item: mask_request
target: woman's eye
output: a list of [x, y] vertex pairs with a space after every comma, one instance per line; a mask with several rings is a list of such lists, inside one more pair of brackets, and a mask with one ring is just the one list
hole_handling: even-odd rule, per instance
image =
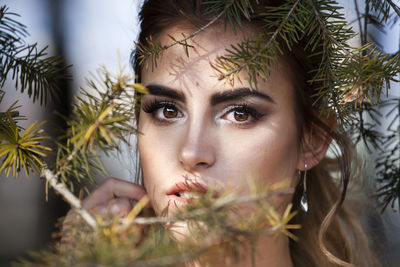
[[175, 103], [171, 102], [160, 102], [154, 101], [156, 102], [151, 102], [143, 105], [142, 108], [144, 112], [151, 114], [154, 119], [160, 121], [169, 121], [183, 117], [183, 114], [176, 105]]
[[238, 121], [242, 122], [247, 120], [249, 116], [249, 114], [245, 111], [240, 110], [236, 110], [235, 112], [234, 110], [234, 118], [237, 122]]
[[163, 114], [165, 118], [172, 119], [177, 117], [178, 115], [178, 111], [175, 107], [167, 106], [165, 107], [164, 107], [162, 111], [163, 111]]
[[255, 109], [254, 108], [243, 105], [244, 106], [238, 106], [228, 107], [227, 110], [222, 117], [222, 119], [224, 119], [234, 123], [240, 124], [244, 124], [253, 122], [258, 120], [265, 115], [259, 112]]

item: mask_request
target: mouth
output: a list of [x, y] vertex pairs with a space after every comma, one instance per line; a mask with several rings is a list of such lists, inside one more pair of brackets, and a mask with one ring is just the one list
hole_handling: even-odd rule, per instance
[[176, 183], [167, 191], [167, 195], [171, 202], [172, 206], [182, 207], [190, 203], [194, 203], [198, 201], [203, 195], [207, 193], [208, 189], [208, 186], [202, 183], [196, 181], [196, 182], [188, 180]]

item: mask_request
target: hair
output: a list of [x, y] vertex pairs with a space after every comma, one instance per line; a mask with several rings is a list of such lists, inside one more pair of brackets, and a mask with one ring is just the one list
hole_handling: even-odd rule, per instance
[[[355, 172], [356, 166], [356, 154], [352, 144], [339, 125], [334, 130], [319, 114], [321, 102], [314, 99], [314, 89], [321, 85], [316, 83], [310, 84], [311, 77], [310, 70], [322, 61], [318, 56], [310, 57], [311, 51], [304, 48], [307, 40], [301, 40], [290, 49], [286, 49], [285, 41], [280, 40], [284, 54], [283, 58], [289, 64], [292, 78], [295, 89], [295, 111], [299, 136], [299, 145], [303, 147], [307, 145], [304, 137], [306, 132], [331, 138], [336, 149], [335, 160], [325, 158], [315, 167], [307, 171], [307, 195], [309, 206], [308, 212], [300, 212], [294, 218], [292, 222], [304, 226], [299, 230], [295, 230], [294, 234], [298, 237], [298, 241], [290, 240], [290, 252], [294, 266], [349, 266], [353, 264], [359, 266], [379, 266], [378, 262], [369, 247], [369, 243], [365, 233], [354, 211], [350, 211], [348, 202], [345, 198], [349, 181], [357, 176]], [[147, 44], [147, 38], [155, 37], [167, 29], [181, 23], [192, 24], [196, 29], [209, 22], [212, 18], [206, 11], [209, 6], [206, 0], [149, 0], [144, 2], [140, 15], [141, 31], [138, 42], [140, 44]], [[263, 11], [260, 7], [267, 5], [280, 5], [286, 1], [273, 1], [253, 0], [252, 3], [253, 11], [251, 20], [247, 23], [261, 29], [264, 23], [259, 15]], [[137, 51], [133, 51], [131, 60], [139, 83], [141, 80], [141, 68]], [[294, 208], [299, 208], [300, 198], [303, 193], [303, 189], [300, 182], [296, 187], [292, 202]], [[336, 182], [332, 175], [332, 170], [339, 174]]]

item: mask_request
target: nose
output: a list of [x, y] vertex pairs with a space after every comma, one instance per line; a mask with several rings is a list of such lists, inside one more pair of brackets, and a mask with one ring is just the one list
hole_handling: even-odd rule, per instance
[[214, 165], [216, 158], [215, 152], [216, 152], [215, 146], [216, 144], [215, 139], [212, 135], [212, 130], [210, 125], [206, 125], [206, 123], [201, 123], [198, 121], [196, 122], [190, 122], [186, 130], [186, 134], [184, 137], [179, 153], [179, 159], [180, 163], [184, 169], [189, 172], [197, 171], [208, 168]]

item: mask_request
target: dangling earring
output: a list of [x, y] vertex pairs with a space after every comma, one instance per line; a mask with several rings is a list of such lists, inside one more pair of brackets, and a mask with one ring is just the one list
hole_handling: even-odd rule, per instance
[[307, 171], [307, 166], [308, 168], [306, 161], [304, 164], [304, 174], [302, 179], [303, 185], [303, 191], [302, 195], [300, 199], [300, 206], [303, 211], [306, 212], [308, 211], [308, 204], [307, 195], [306, 191], [307, 191], [306, 185]]

